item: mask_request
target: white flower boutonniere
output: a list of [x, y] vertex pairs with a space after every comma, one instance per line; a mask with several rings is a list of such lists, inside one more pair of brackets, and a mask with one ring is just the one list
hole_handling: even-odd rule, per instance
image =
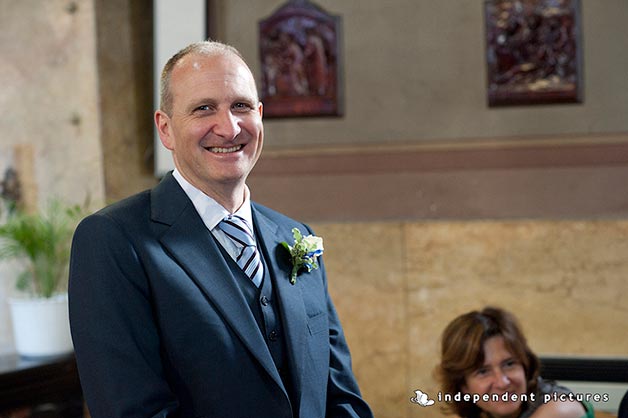
[[292, 231], [294, 238], [294, 244], [291, 246], [285, 242], [282, 242], [283, 247], [287, 249], [290, 254], [293, 267], [290, 276], [290, 280], [291, 284], [295, 285], [297, 275], [300, 269], [304, 268], [309, 272], [318, 268], [317, 258], [323, 253], [323, 239], [317, 236], [309, 235], [304, 237], [298, 228], [293, 228]]

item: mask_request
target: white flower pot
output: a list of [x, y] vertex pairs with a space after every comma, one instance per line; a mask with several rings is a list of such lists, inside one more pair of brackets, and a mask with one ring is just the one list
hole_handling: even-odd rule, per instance
[[9, 300], [16, 350], [22, 357], [36, 357], [53, 356], [71, 353], [73, 349], [70, 333], [67, 294], [62, 294], [48, 298], [10, 298]]

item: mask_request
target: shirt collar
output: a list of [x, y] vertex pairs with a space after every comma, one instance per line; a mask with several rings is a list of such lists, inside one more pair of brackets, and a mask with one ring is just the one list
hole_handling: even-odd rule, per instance
[[206, 227], [211, 231], [215, 228], [221, 220], [230, 215], [236, 215], [243, 218], [253, 227], [252, 212], [250, 198], [250, 189], [245, 184], [245, 198], [243, 203], [237, 211], [232, 214], [215, 200], [207, 195], [187, 181], [175, 167], [172, 174], [191, 201]]

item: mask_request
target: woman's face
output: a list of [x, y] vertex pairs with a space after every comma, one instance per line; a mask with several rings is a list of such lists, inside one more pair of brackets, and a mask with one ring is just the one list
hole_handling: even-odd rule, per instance
[[[481, 367], [465, 376], [465, 383], [462, 388], [465, 393], [476, 394], [480, 396], [489, 395], [489, 401], [481, 399], [476, 405], [491, 416], [498, 418], [509, 418], [518, 416], [522, 407], [521, 394], [527, 393], [527, 385], [524, 367], [519, 360], [507, 349], [502, 335], [488, 338], [483, 346], [484, 354], [484, 363]], [[503, 401], [501, 396], [508, 393], [508, 401]], [[491, 400], [493, 395], [497, 395], [500, 399], [496, 401]], [[517, 394], [517, 400], [513, 401], [511, 396]]]

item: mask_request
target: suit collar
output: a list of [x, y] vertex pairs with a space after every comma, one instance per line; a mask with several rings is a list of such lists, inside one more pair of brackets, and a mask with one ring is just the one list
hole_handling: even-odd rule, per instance
[[172, 172], [168, 172], [157, 186], [151, 190], [151, 220], [167, 225], [172, 225], [176, 220], [180, 218], [182, 213], [191, 203], [183, 190], [174, 178]]

